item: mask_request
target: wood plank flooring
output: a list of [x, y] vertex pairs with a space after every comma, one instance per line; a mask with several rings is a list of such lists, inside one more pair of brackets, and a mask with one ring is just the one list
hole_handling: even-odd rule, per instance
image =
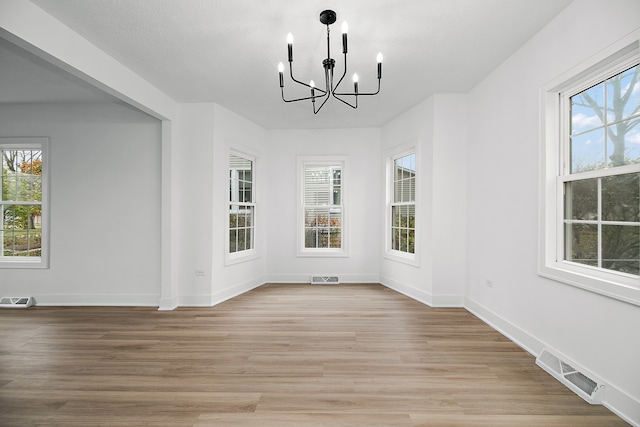
[[535, 365], [533, 357], [463, 309], [433, 309], [379, 285], [291, 285], [269, 284], [212, 308], [184, 308], [162, 313], [153, 308], [100, 307], [77, 307], [0, 310], [0, 425], [7, 426], [278, 426], [397, 426], [492, 426], [628, 426], [604, 407], [589, 405]]

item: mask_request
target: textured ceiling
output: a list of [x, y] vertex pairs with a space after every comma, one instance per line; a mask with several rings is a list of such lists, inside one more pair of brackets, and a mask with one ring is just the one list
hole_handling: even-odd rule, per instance
[[[380, 126], [435, 93], [466, 93], [567, 6], [570, 0], [322, 0], [30, 0], [179, 102], [215, 102], [267, 128], [327, 128]], [[332, 55], [337, 61], [336, 70], [342, 72], [340, 25], [344, 19], [349, 23], [348, 77], [355, 72], [360, 75], [360, 91], [376, 90], [376, 55], [379, 50], [385, 55], [381, 94], [374, 97], [361, 97], [358, 110], [353, 110], [332, 98], [316, 116], [307, 102], [286, 104], [281, 100], [277, 72], [277, 62], [286, 62], [286, 33], [294, 34], [294, 75], [301, 80], [323, 82], [322, 61], [326, 55], [326, 29], [317, 19], [323, 9], [334, 9], [339, 19], [331, 26]], [[306, 96], [308, 92], [295, 86], [287, 80], [285, 86], [287, 97]]]

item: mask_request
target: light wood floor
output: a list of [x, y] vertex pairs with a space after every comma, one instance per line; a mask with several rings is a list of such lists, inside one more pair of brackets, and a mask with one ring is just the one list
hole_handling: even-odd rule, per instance
[[6, 426], [304, 426], [487, 426], [628, 426], [604, 407], [589, 405], [535, 365], [533, 357], [463, 309], [432, 309], [379, 285], [267, 285], [212, 308], [181, 308], [167, 313], [151, 308], [103, 307], [0, 309], [0, 425]]

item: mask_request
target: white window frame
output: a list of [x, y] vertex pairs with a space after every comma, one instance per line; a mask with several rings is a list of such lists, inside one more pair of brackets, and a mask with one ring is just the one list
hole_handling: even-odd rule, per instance
[[[640, 277], [633, 275], [600, 269], [564, 260], [564, 183], [572, 178], [568, 177], [568, 152], [565, 140], [569, 118], [566, 103], [569, 97], [635, 65], [640, 61], [640, 31], [636, 31], [573, 69], [548, 83], [541, 89], [540, 100], [541, 113], [540, 192], [540, 234], [538, 271], [541, 276], [636, 305], [640, 305]], [[617, 173], [639, 172], [639, 165], [630, 165], [616, 168]], [[600, 176], [601, 171], [594, 171], [590, 173], [583, 173], [581, 178]]]
[[[252, 203], [241, 203], [247, 205], [254, 207], [253, 218], [253, 235], [252, 239], [253, 247], [242, 251], [230, 252], [229, 244], [230, 228], [230, 216], [231, 214], [229, 206], [234, 203], [229, 200], [228, 191], [225, 191], [226, 198], [225, 201], [225, 265], [231, 265], [259, 258], [260, 256], [257, 248], [259, 243], [258, 238], [258, 230], [260, 225], [258, 219], [258, 202], [259, 198], [258, 185], [258, 157], [247, 152], [232, 148], [228, 148], [226, 158], [226, 174], [227, 180], [229, 179], [228, 172], [231, 168], [230, 161], [230, 156], [234, 155], [252, 162]], [[228, 188], [228, 180], [225, 188]]]
[[[399, 146], [388, 150], [385, 154], [386, 183], [385, 194], [385, 226], [384, 257], [391, 260], [417, 267], [421, 264], [419, 263], [420, 243], [419, 199], [421, 178], [420, 173], [420, 158], [418, 150], [419, 142], [412, 142], [412, 143]], [[395, 160], [412, 154], [415, 155], [416, 162], [415, 197], [413, 204], [415, 208], [415, 230], [414, 253], [405, 252], [392, 249], [392, 239], [391, 232], [393, 221], [392, 212], [392, 208], [394, 197], [394, 168]]]
[[[297, 241], [297, 257], [349, 257], [349, 185], [348, 174], [349, 170], [348, 161], [348, 156], [297, 156], [297, 231], [296, 235]], [[341, 248], [305, 248], [305, 231], [304, 200], [305, 190], [304, 186], [305, 180], [305, 170], [306, 166], [339, 166], [341, 169], [341, 201], [342, 211]]]
[[49, 138], [45, 137], [28, 137], [4, 138], [0, 138], [0, 146], [4, 149], [28, 150], [31, 149], [42, 151], [42, 173], [41, 177], [42, 181], [41, 220], [41, 253], [40, 257], [5, 257], [0, 252], [0, 268], [49, 269], [50, 247], [50, 229], [49, 172], [50, 168], [49, 145]]

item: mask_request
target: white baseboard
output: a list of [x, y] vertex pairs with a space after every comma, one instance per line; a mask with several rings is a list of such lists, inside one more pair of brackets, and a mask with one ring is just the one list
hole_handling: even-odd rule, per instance
[[159, 295], [155, 294], [56, 294], [54, 295], [33, 295], [36, 306], [143, 306], [158, 307]]
[[[534, 356], [537, 357], [544, 348], [552, 348], [551, 346], [541, 341], [485, 307], [468, 298], [465, 298], [465, 308], [470, 312], [509, 339]], [[606, 377], [597, 372], [592, 373], [596, 375], [605, 383], [605, 389], [603, 401], [604, 406], [633, 426], [640, 427], [640, 401], [634, 398], [608, 381]]]
[[274, 274], [267, 276], [266, 283], [310, 283], [311, 277], [313, 275], [335, 275], [339, 276], [340, 283], [379, 283], [380, 278], [376, 275], [356, 274], [341, 274], [339, 273], [335, 274], [332, 272], [316, 271], [309, 274]]
[[266, 283], [262, 278], [256, 278], [218, 291], [212, 294], [204, 294], [180, 295], [178, 301], [178, 306], [183, 307], [211, 307], [256, 288]]
[[211, 297], [211, 306], [217, 305], [234, 297], [242, 294], [256, 288], [268, 283], [261, 277], [237, 284], [233, 286], [214, 293]]
[[408, 297], [420, 302], [433, 308], [433, 296], [429, 293], [412, 287], [384, 276], [380, 276], [380, 283], [385, 286]]
[[461, 295], [434, 295], [430, 293], [413, 287], [394, 280], [388, 277], [380, 277], [380, 283], [389, 288], [431, 307], [455, 307], [459, 308], [464, 307], [464, 297]]

